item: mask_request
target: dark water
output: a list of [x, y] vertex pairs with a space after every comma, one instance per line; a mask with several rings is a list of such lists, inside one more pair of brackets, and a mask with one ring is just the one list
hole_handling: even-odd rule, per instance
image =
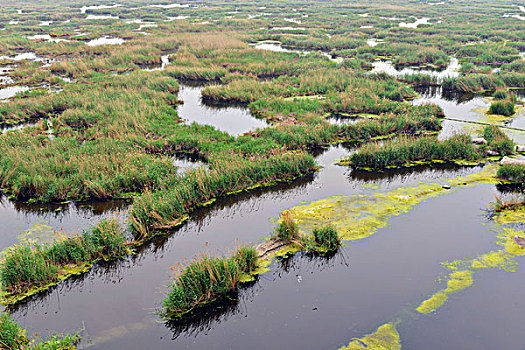
[[[279, 348], [331, 349], [370, 332], [380, 325], [408, 312], [441, 286], [435, 280], [443, 272], [438, 262], [460, 258], [469, 258], [494, 248], [494, 233], [489, 230], [485, 205], [493, 201], [494, 185], [480, 185], [461, 189], [423, 203], [407, 214], [391, 219], [389, 225], [367, 239], [349, 243], [335, 256], [329, 259], [304, 254], [273, 264], [269, 273], [260, 277], [256, 283], [241, 290], [234, 300], [189, 321], [165, 325], [155, 313], [165, 295], [170, 278], [169, 267], [207, 250], [213, 256], [229, 251], [239, 244], [261, 242], [274, 226], [272, 219], [276, 219], [282, 211], [300, 203], [343, 194], [369, 193], [371, 183], [384, 191], [403, 185], [416, 185], [421, 181], [437, 182], [441, 179], [471, 173], [477, 169], [422, 168], [412, 172], [401, 171], [378, 174], [352, 172], [347, 168], [334, 165], [332, 161], [352, 153], [352, 148], [339, 146], [318, 152], [317, 160], [324, 167], [320, 172], [292, 183], [221, 199], [208, 208], [202, 208], [193, 213], [189, 222], [168, 236], [157, 239], [135, 256], [118, 262], [98, 267], [84, 276], [64, 282], [46, 294], [34, 298], [14, 310], [14, 317], [31, 331], [45, 333], [47, 329], [58, 331], [72, 331], [85, 325], [87, 337], [92, 341], [84, 346], [95, 349], [188, 348], [274, 349]], [[403, 340], [425, 343], [423, 348], [440, 349], [439, 343], [428, 343], [412, 331], [422, 325], [414, 321], [417, 326], [401, 328]], [[469, 320], [472, 315], [452, 298], [449, 303], [456, 306], [454, 313]], [[462, 338], [446, 339], [452, 344], [462, 344]], [[512, 344], [517, 344], [519, 334], [511, 332]], [[485, 336], [495, 340], [498, 336], [486, 332]], [[514, 306], [517, 300], [507, 299], [507, 303]], [[477, 289], [476, 285], [463, 292], [468, 293]], [[432, 322], [438, 322], [441, 317], [439, 313]], [[505, 308], [494, 311], [501, 314]]]
[[251, 114], [246, 106], [230, 106], [214, 104], [214, 105], [204, 104], [201, 99], [202, 86], [191, 86], [187, 85], [181, 85], [179, 93], [179, 99], [185, 102], [179, 106], [177, 110], [180, 117], [186, 120], [188, 123], [195, 122], [199, 124], [209, 125], [221, 131], [227, 132], [232, 135], [237, 135], [258, 129], [268, 127], [266, 120], [255, 118]]

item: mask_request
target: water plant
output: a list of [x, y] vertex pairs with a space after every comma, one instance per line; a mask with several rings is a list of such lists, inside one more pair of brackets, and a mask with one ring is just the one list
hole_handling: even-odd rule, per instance
[[328, 251], [335, 251], [341, 245], [341, 240], [338, 234], [336, 229], [331, 225], [327, 225], [319, 228], [314, 228], [312, 233], [314, 237], [314, 242], [319, 246]]
[[504, 101], [498, 100], [490, 104], [488, 113], [491, 114], [501, 115], [506, 116], [510, 116], [514, 114], [515, 112], [515, 104], [510, 101]]
[[515, 149], [515, 145], [513, 141], [498, 127], [493, 125], [489, 125], [484, 128], [483, 136], [488, 143], [489, 148], [494, 151], [501, 155], [506, 155], [513, 154]]
[[516, 184], [525, 184], [525, 166], [521, 165], [502, 165], [498, 170], [497, 176], [502, 179], [504, 179]]
[[280, 221], [278, 225], [275, 230], [275, 238], [281, 240], [290, 242], [299, 239], [299, 232], [297, 223], [293, 219], [288, 211], [284, 211], [281, 215]]
[[[240, 281], [242, 275], [249, 272], [256, 267], [258, 255], [254, 247], [240, 247], [232, 256], [228, 257], [213, 258], [203, 255], [189, 264], [178, 271], [172, 284], [172, 289], [163, 303], [164, 311], [171, 317], [179, 317], [189, 312], [195, 308], [226, 297], [231, 292], [235, 290]], [[174, 271], [178, 268], [172, 268]]]

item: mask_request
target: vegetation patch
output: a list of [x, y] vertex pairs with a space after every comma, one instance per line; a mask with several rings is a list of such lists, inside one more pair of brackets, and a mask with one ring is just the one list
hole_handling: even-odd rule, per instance
[[183, 268], [176, 275], [175, 279], [172, 283], [172, 289], [164, 301], [163, 306], [166, 313], [169, 317], [180, 317], [194, 309], [225, 297], [237, 288], [243, 274], [250, 273], [257, 265], [257, 253], [255, 248], [240, 248], [235, 254], [230, 257], [212, 258], [203, 256]]
[[17, 245], [4, 251], [0, 264], [0, 279], [2, 290], [2, 304], [12, 304], [52, 286], [71, 275], [86, 272], [96, 261], [113, 259], [124, 256], [130, 252], [124, 234], [121, 230], [116, 219], [105, 219], [88, 231], [78, 235], [63, 238], [46, 245], [35, 245], [29, 246]]
[[515, 144], [498, 126], [490, 125], [485, 127], [483, 135], [485, 139], [488, 143], [489, 148], [493, 151], [503, 156], [513, 154], [515, 149]]
[[356, 338], [351, 341], [348, 345], [339, 348], [339, 350], [358, 350], [363, 349], [386, 350], [400, 350], [401, 348], [400, 337], [393, 323], [388, 323], [381, 326], [373, 333], [366, 335], [361, 338]]
[[387, 141], [380, 143], [366, 144], [341, 164], [348, 164], [356, 168], [365, 169], [379, 169], [396, 167], [417, 165], [435, 161], [452, 162], [459, 162], [463, 164], [478, 164], [483, 155], [479, 153], [472, 144], [470, 137], [466, 135], [456, 135], [447, 140], [441, 141], [434, 137], [412, 138], [402, 137], [392, 141]]

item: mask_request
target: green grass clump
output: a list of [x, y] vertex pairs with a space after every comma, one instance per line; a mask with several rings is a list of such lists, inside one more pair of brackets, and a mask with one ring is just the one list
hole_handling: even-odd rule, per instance
[[402, 137], [396, 140], [382, 143], [376, 143], [364, 145], [357, 153], [352, 154], [349, 158], [351, 164], [356, 167], [361, 168], [370, 168], [377, 169], [395, 166], [400, 166], [412, 162], [421, 161], [423, 162], [435, 160], [447, 161], [460, 160], [479, 160], [481, 156], [472, 145], [470, 137], [466, 135], [457, 135], [447, 140], [441, 141], [434, 137], [412, 138]]
[[288, 211], [284, 211], [281, 215], [281, 220], [279, 224], [275, 230], [275, 237], [280, 240], [287, 241], [291, 241], [295, 240], [299, 238], [299, 231], [297, 223], [293, 219]]
[[293, 219], [289, 211], [284, 211], [282, 214], [278, 225], [275, 229], [272, 239], [286, 242], [288, 244], [293, 244], [298, 246], [302, 249], [314, 252], [326, 253], [336, 251], [341, 244], [341, 240], [338, 235], [337, 230], [333, 227], [329, 225], [314, 229], [311, 235], [300, 235], [299, 228], [297, 222]]
[[507, 91], [503, 89], [497, 89], [493, 94], [492, 96], [494, 99], [503, 100], [507, 99], [508, 95]]
[[497, 126], [492, 125], [490, 126], [486, 126], [484, 130], [484, 137], [487, 141], [490, 149], [502, 155], [508, 155], [514, 153], [515, 145], [513, 141]]
[[163, 304], [165, 310], [168, 316], [180, 316], [198, 307], [224, 297], [229, 293], [236, 289], [242, 274], [249, 272], [256, 267], [257, 255], [255, 248], [241, 247], [232, 257], [211, 258], [207, 256], [202, 256], [185, 267], [176, 277], [172, 285], [172, 289], [169, 293]]
[[525, 184], [525, 166], [515, 164], [517, 165], [504, 165], [499, 168], [497, 174], [499, 178], [507, 180], [517, 184]]
[[497, 100], [490, 105], [489, 110], [489, 114], [493, 114], [506, 116], [510, 116], [514, 114], [515, 112], [515, 106], [513, 102], [507, 100], [501, 101], [502, 100]]
[[15, 246], [6, 250], [0, 264], [0, 283], [3, 291], [12, 294], [24, 293], [34, 287], [39, 287], [56, 281], [60, 273], [66, 271], [70, 264], [92, 263], [98, 260], [122, 256], [127, 252], [125, 235], [120, 229], [117, 219], [105, 219], [92, 229], [81, 234], [57, 240], [48, 245], [22, 246]]
[[75, 350], [82, 337], [77, 333], [71, 335], [54, 335], [41, 339], [35, 339], [30, 341], [26, 336], [27, 330], [19, 326], [11, 317], [8, 313], [2, 313], [0, 316], [0, 348], [7, 350], [29, 349], [36, 350]]
[[335, 251], [340, 246], [341, 242], [336, 229], [332, 226], [328, 225], [320, 228], [314, 228], [313, 233], [315, 243], [322, 248], [328, 251]]

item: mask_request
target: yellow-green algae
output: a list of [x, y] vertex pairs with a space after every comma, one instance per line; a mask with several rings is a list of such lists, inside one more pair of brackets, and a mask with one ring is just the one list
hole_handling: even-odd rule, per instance
[[51, 228], [52, 227], [43, 223], [36, 223], [28, 228], [17, 237], [19, 242], [24, 245], [40, 244], [51, 241], [54, 239], [56, 239], [59, 233]]
[[355, 338], [346, 346], [341, 347], [339, 350], [357, 350], [361, 349], [382, 350], [400, 350], [401, 348], [399, 333], [397, 331], [393, 323], [388, 323], [381, 326], [373, 333], [366, 335], [361, 338]]
[[[514, 241], [514, 236], [525, 237], [525, 232], [511, 228], [505, 227], [497, 228], [498, 235], [496, 236], [499, 240], [497, 244], [503, 246], [503, 249], [482, 254], [470, 260], [457, 260], [450, 262], [445, 262], [441, 264], [450, 271], [447, 288], [439, 291], [421, 303], [417, 309], [418, 312], [426, 314], [434, 311], [444, 304], [450, 294], [466, 288], [473, 284], [473, 273], [480, 270], [494, 268], [503, 270], [509, 272], [514, 272], [517, 264], [516, 257], [525, 256], [525, 247], [518, 246]], [[504, 210], [495, 217], [495, 221], [500, 224], [519, 223], [525, 222], [523, 214], [523, 207], [518, 210]]]
[[500, 213], [495, 217], [495, 220], [498, 224], [503, 225], [511, 224], [516, 223], [525, 223], [525, 206], [524, 206], [516, 208], [512, 208], [512, 210], [505, 210]]
[[241, 283], [245, 283], [249, 282], [254, 281], [256, 276], [259, 275], [266, 273], [269, 269], [268, 266], [273, 262], [269, 259], [265, 259], [259, 258], [256, 263], [256, 267], [249, 272], [245, 273], [244, 273], [240, 276], [239, 281]]
[[448, 298], [448, 295], [456, 292], [466, 288], [471, 285], [472, 285], [473, 281], [472, 274], [473, 272], [469, 270], [463, 270], [461, 271], [455, 271], [450, 274], [450, 278], [447, 283], [447, 288], [444, 289], [438, 292], [433, 295], [428, 299], [422, 302], [416, 310], [421, 313], [428, 313], [434, 311], [438, 308], [443, 305]]
[[[359, 195], [337, 196], [312, 202], [305, 205], [300, 205], [290, 209], [291, 216], [296, 220], [302, 232], [312, 232], [315, 227], [330, 224], [337, 230], [343, 240], [355, 240], [365, 238], [371, 235], [380, 228], [385, 227], [390, 218], [407, 212], [416, 205], [426, 200], [450, 191], [444, 188], [442, 184], [434, 183], [429, 183], [411, 187], [402, 187], [386, 193], [377, 192], [370, 195]], [[465, 186], [483, 183], [496, 183], [501, 182], [495, 176], [498, 166], [494, 164], [489, 164], [480, 171], [470, 175], [444, 180], [451, 186]]]

